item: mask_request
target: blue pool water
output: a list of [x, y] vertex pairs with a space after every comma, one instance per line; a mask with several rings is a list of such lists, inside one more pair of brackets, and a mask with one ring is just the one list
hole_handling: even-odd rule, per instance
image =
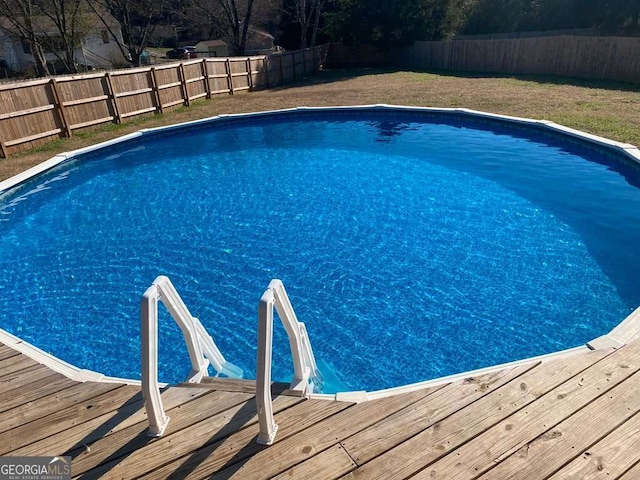
[[[255, 374], [258, 300], [272, 278], [282, 278], [300, 320], [306, 322], [315, 354], [331, 381], [330, 389], [381, 389], [576, 346], [607, 332], [640, 304], [640, 188], [640, 167], [604, 151], [539, 131], [473, 119], [428, 114], [365, 111], [283, 115], [219, 122], [149, 136], [81, 156], [5, 194], [0, 203], [0, 327], [75, 365], [122, 377], [140, 378], [139, 298], [158, 274], [170, 276], [192, 313], [203, 322], [228, 360], [242, 367], [251, 379]], [[181, 334], [165, 312], [160, 321], [160, 379], [167, 382], [182, 381], [190, 368]], [[276, 324], [273, 379], [288, 379], [293, 369], [283, 328]]]

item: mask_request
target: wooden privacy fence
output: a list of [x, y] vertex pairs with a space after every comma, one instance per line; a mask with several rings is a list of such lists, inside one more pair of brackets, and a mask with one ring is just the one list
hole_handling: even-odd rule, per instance
[[143, 114], [158, 113], [180, 106], [189, 106], [193, 100], [219, 94], [233, 94], [239, 91], [273, 87], [301, 77], [320, 68], [326, 55], [327, 45], [313, 48], [266, 56], [218, 58], [207, 58], [155, 66], [65, 77], [50, 78], [0, 86], [0, 151], [3, 157], [19, 151], [25, 150], [62, 136], [69, 137], [73, 131], [110, 122], [119, 123], [128, 118]]
[[640, 38], [628, 37], [559, 36], [549, 37], [485, 40], [422, 41], [400, 51], [399, 60], [401, 65], [415, 68], [441, 70], [491, 72], [518, 74], [544, 74], [640, 83]]

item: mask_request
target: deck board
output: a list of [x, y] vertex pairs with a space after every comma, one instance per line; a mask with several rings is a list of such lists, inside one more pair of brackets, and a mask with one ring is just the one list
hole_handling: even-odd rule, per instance
[[[90, 444], [91, 451], [72, 451], [68, 452], [74, 459], [74, 474], [81, 473], [97, 467], [107, 460], [111, 462], [125, 456], [131, 455], [135, 458], [141, 458], [147, 455], [152, 455], [153, 448], [142, 449], [150, 442], [146, 432], [148, 425], [147, 421], [134, 424], [95, 441]], [[189, 404], [172, 405], [168, 403], [165, 406], [167, 414], [171, 417], [164, 439], [171, 439], [171, 434], [205, 421], [207, 426], [215, 428], [216, 422], [223, 423], [226, 418], [236, 410], [240, 410], [251, 396], [246, 394], [225, 392], [216, 396], [215, 404], [211, 405], [211, 398], [205, 396], [192, 400]], [[197, 441], [198, 431], [194, 431], [190, 441]], [[201, 429], [203, 435], [210, 434], [203, 423]], [[175, 448], [184, 448], [189, 449], [184, 445], [179, 445]], [[185, 392], [193, 389], [179, 389]], [[162, 398], [167, 396], [166, 391]]]
[[[39, 452], [52, 452], [71, 456], [75, 459], [82, 453], [88, 453], [87, 449], [95, 455], [110, 455], [112, 451], [120, 450], [123, 444], [133, 449], [135, 436], [148, 426], [146, 413], [143, 407], [143, 400], [139, 399], [115, 410], [91, 419], [13, 451], [11, 455], [19, 455], [24, 456], [35, 455]], [[170, 415], [174, 407], [185, 405], [192, 400], [212, 392], [208, 389], [183, 389], [169, 388], [162, 392], [163, 403]], [[138, 423], [138, 428], [129, 428]], [[127, 433], [119, 433], [127, 429]], [[93, 460], [94, 466], [98, 463]], [[97, 443], [100, 439], [104, 442]]]
[[78, 383], [60, 375], [44, 375], [43, 373], [42, 377], [38, 376], [32, 377], [30, 382], [19, 385], [12, 385], [10, 389], [0, 391], [0, 413], [7, 411], [60, 391], [70, 387]]
[[463, 445], [456, 450], [454, 455], [449, 455], [432, 464], [415, 476], [416, 479], [425, 478], [445, 478], [449, 479], [474, 478], [492, 468], [539, 436], [543, 434], [552, 426], [573, 414], [624, 380], [640, 368], [640, 348], [635, 348], [627, 351], [625, 358], [625, 369], [620, 366], [622, 351], [617, 351], [540, 397], [534, 402], [519, 410], [474, 438], [472, 442]]
[[0, 362], [0, 379], [13, 373], [21, 371], [29, 367], [37, 366], [39, 364], [37, 362], [26, 356], [22, 355], [14, 356], [5, 359]]
[[549, 429], [524, 445], [510, 456], [480, 478], [505, 479], [526, 479], [534, 475], [551, 475], [579, 453], [586, 450], [640, 410], [640, 404], [633, 409], [628, 408], [640, 389], [640, 375], [636, 374], [609, 390], [582, 409], [557, 425], [546, 425]]
[[[170, 435], [157, 440], [136, 451], [122, 460], [106, 464], [91, 472], [89, 478], [120, 478], [124, 475], [142, 477], [152, 471], [149, 478], [158, 478], [175, 473], [180, 478], [186, 478], [190, 471], [196, 469], [201, 465], [215, 465], [214, 471], [244, 452], [258, 451], [263, 448], [255, 443], [257, 432], [257, 417], [254, 402], [248, 402], [226, 411], [212, 419], [193, 426], [179, 443]], [[324, 402], [312, 402], [300, 408], [304, 400], [294, 397], [278, 397], [273, 404], [274, 413], [284, 410], [291, 416], [308, 414], [308, 419], [326, 415], [338, 408], [346, 408], [342, 405], [331, 405]], [[154, 457], [161, 457], [164, 462], [172, 462], [157, 469], [158, 463]]]
[[[582, 357], [570, 357], [561, 362], [551, 362], [538, 365], [502, 387], [483, 397], [473, 404], [471, 408], [466, 408], [434, 424], [425, 423], [423, 431], [384, 454], [361, 466], [349, 475], [349, 478], [403, 479], [409, 477], [433, 462], [446, 458], [460, 446], [486, 431], [515, 412], [533, 403], [542, 395], [582, 372], [589, 366], [600, 361], [613, 351], [592, 352]], [[420, 452], [420, 456], [416, 456], [414, 452]], [[368, 448], [360, 445], [359, 449]]]
[[336, 444], [328, 449], [323, 451], [309, 460], [291, 467], [273, 478], [279, 480], [292, 480], [296, 479], [303, 480], [318, 478], [322, 478], [326, 479], [333, 478], [337, 478], [346, 471], [352, 470], [358, 466], [340, 444]]
[[632, 403], [640, 390], [640, 375], [636, 374], [604, 394], [577, 413], [528, 442], [510, 456], [480, 478], [489, 479], [526, 479], [535, 474], [544, 476], [551, 475], [579, 453], [586, 450], [592, 445], [614, 430], [617, 426], [626, 421], [640, 410], [640, 404], [634, 409], [629, 409], [628, 405]]
[[94, 389], [87, 389], [86, 386], [80, 383], [76, 383], [65, 388], [57, 392], [44, 396], [33, 401], [16, 407], [3, 414], [3, 420], [0, 426], [0, 433], [11, 429], [15, 429], [26, 424], [50, 415], [53, 411], [63, 410], [94, 398], [98, 394], [111, 391], [119, 387], [116, 385], [103, 384]]
[[599, 442], [587, 449], [570, 463], [549, 478], [556, 480], [571, 478], [585, 480], [611, 478], [616, 478], [624, 473], [635, 464], [637, 457], [637, 452], [640, 452], [640, 414], [636, 414], [633, 418], [629, 419]]
[[534, 363], [511, 369], [507, 369], [466, 380], [462, 383], [450, 384], [419, 401], [362, 431], [342, 441], [342, 445], [352, 458], [360, 465], [365, 463], [418, 434], [427, 427], [440, 421], [467, 406], [536, 366]]
[[20, 355], [20, 352], [17, 351], [5, 345], [0, 345], [0, 372], [1, 370], [1, 361], [14, 356]]
[[[217, 472], [212, 478], [250, 478], [254, 479], [269, 478], [329, 448], [338, 442], [366, 428], [404, 408], [416, 402], [438, 389], [421, 390], [398, 396], [394, 396], [361, 403], [353, 406], [330, 417], [315, 425], [303, 430], [293, 437], [284, 438], [267, 449], [258, 452], [249, 458], [245, 459], [240, 467], [234, 466], [228, 467]], [[215, 472], [205, 468], [196, 471], [194, 476], [189, 478], [200, 478]], [[283, 433], [288, 431], [283, 428]]]
[[[628, 470], [621, 476], [617, 479], [620, 480], [635, 480], [640, 479], [640, 458], [635, 464], [635, 465]], [[605, 477], [608, 479], [614, 478], [612, 477]], [[637, 458], [637, 454], [636, 452], [636, 456]]]
[[[15, 395], [19, 392], [24, 393], [29, 390], [32, 383], [43, 379], [48, 379], [52, 381], [56, 381], [61, 377], [57, 374], [52, 374], [51, 370], [42, 365], [33, 365], [35, 366], [28, 367], [21, 371], [17, 371], [0, 378], [0, 391], [4, 394], [8, 394], [9, 390], [14, 392], [10, 396]], [[0, 411], [4, 410], [3, 406], [0, 406]]]
[[75, 382], [0, 344], [0, 455], [71, 455], [73, 478], [137, 478], [154, 479], [252, 478], [322, 478], [392, 478], [573, 479], [640, 479], [640, 409], [640, 340], [617, 349], [610, 348], [539, 362], [527, 363], [443, 385], [359, 403], [339, 402], [290, 396], [274, 384], [274, 410], [279, 429], [274, 445], [267, 447], [256, 444], [258, 429], [254, 389], [248, 381], [227, 383], [219, 378], [200, 385], [174, 386], [162, 390], [163, 403], [171, 420], [163, 438], [147, 437], [148, 425], [139, 386], [114, 383]]
[[140, 397], [139, 388], [135, 387], [121, 386], [114, 384], [99, 384], [93, 384], [86, 389], [88, 398], [60, 409], [54, 404], [49, 414], [31, 422], [23, 424], [0, 434], [0, 455], [5, 455], [22, 446], [39, 440], [48, 436], [65, 430], [73, 426], [86, 421], [103, 413], [114, 410], [128, 402]]
[[[345, 469], [341, 471], [333, 469], [336, 477], [344, 475], [366, 462], [375, 458], [419, 433], [428, 427], [460, 410], [505, 384], [517, 378], [524, 373], [535, 367], [538, 363], [532, 363], [475, 377], [470, 377], [459, 383], [447, 385], [428, 396], [358, 433], [340, 442], [341, 446], [353, 461], [355, 468], [344, 463]], [[302, 469], [318, 469], [322, 460], [318, 454], [289, 471], [295, 474]]]

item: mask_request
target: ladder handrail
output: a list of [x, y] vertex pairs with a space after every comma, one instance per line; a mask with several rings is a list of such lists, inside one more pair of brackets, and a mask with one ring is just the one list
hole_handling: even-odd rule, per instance
[[141, 379], [144, 404], [147, 413], [149, 424], [148, 435], [161, 437], [170, 419], [164, 412], [158, 386], [158, 352], [157, 331], [158, 303], [159, 295], [156, 287], [152, 286], [144, 293], [141, 303], [141, 329], [142, 351], [142, 375]]
[[191, 363], [191, 370], [186, 380], [190, 383], [197, 383], [207, 375], [210, 363], [217, 372], [236, 378], [242, 378], [242, 370], [224, 359], [214, 342], [198, 319], [193, 317], [168, 277], [159, 275], [145, 292], [141, 300], [142, 375], [142, 392], [149, 423], [148, 436], [162, 436], [169, 420], [164, 411], [158, 384], [158, 301], [162, 301], [183, 334]]
[[184, 337], [192, 367], [186, 382], [193, 383], [199, 382], [203, 376], [208, 376], [207, 369], [209, 362], [205, 359], [200, 342], [198, 341], [194, 318], [184, 303], [182, 299], [168, 277], [159, 275], [153, 283], [156, 287], [158, 297], [162, 302], [178, 325]]
[[209, 361], [211, 365], [218, 375], [223, 374], [230, 378], [243, 378], [243, 370], [230, 362], [226, 361], [224, 357], [216, 345], [213, 339], [202, 324], [197, 318], [193, 317], [196, 333], [204, 355]]
[[262, 296], [259, 303], [258, 344], [258, 351], [256, 383], [256, 400], [259, 423], [259, 435], [256, 441], [260, 444], [271, 445], [274, 441], [278, 426], [275, 422], [273, 415], [273, 410], [271, 398], [271, 366], [272, 350], [273, 328], [273, 309], [275, 300], [274, 295], [272, 290], [268, 289]]
[[294, 369], [294, 376], [291, 385], [291, 390], [305, 390], [310, 374], [310, 366], [305, 363], [305, 357], [303, 351], [302, 337], [299, 326], [299, 322], [284, 288], [284, 286], [280, 280], [272, 280], [268, 288], [273, 292], [274, 298], [274, 305], [288, 336]]
[[257, 442], [264, 445], [272, 445], [278, 427], [274, 420], [271, 396], [271, 372], [273, 325], [273, 311], [275, 307], [288, 335], [294, 369], [294, 375], [289, 389], [300, 392], [304, 395], [313, 391], [315, 383], [320, 383], [322, 378], [317, 368], [304, 323], [298, 321], [288, 296], [281, 281], [277, 279], [273, 279], [260, 299], [258, 313], [259, 318], [258, 327], [258, 354], [256, 386], [256, 399], [260, 431]]

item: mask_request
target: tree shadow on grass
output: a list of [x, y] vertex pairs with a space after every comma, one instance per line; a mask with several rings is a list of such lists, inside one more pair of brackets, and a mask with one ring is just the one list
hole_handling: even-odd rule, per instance
[[272, 91], [278, 91], [287, 90], [293, 87], [300, 87], [320, 85], [350, 80], [361, 77], [374, 75], [378, 75], [403, 71], [403, 69], [392, 67], [373, 67], [369, 68], [365, 67], [359, 68], [341, 68], [321, 70], [307, 74], [294, 81], [288, 82], [280, 85], [272, 86], [267, 90]]
[[524, 74], [491, 72], [458, 71], [426, 70], [408, 67], [406, 68], [398, 68], [389, 71], [404, 71], [416, 73], [433, 74], [445, 77], [452, 77], [468, 79], [485, 79], [489, 78], [502, 79], [511, 79], [536, 83], [542, 85], [546, 84], [551, 85], [571, 86], [631, 92], [640, 92], [640, 84], [614, 81], [609, 80], [589, 79], [577, 77], [571, 77], [543, 74]]
[[417, 74], [432, 75], [448, 78], [475, 79], [510, 79], [535, 83], [541, 85], [573, 86], [587, 88], [629, 92], [640, 92], [640, 84], [594, 79], [590, 79], [575, 77], [567, 77], [543, 74], [522, 74], [490, 72], [427, 70], [406, 66], [391, 65], [384, 67], [339, 68], [320, 70], [306, 75], [292, 82], [270, 87], [269, 91], [277, 91], [286, 90], [293, 87], [299, 87], [320, 85], [352, 80], [360, 77], [408, 72]]

